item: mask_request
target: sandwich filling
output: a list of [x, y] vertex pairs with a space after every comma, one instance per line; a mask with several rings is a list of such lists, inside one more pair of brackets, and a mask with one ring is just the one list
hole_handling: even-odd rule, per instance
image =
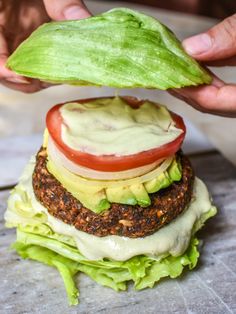
[[[62, 175], [63, 170], [60, 171], [53, 168], [55, 175], [48, 166], [46, 152], [43, 148], [38, 154], [36, 158], [35, 168], [33, 172], [33, 185], [36, 198], [48, 209], [49, 213], [68, 224], [74, 225], [77, 229], [97, 236], [116, 235], [136, 238], [146, 236], [156, 231], [176, 218], [187, 206], [191, 198], [193, 185], [194, 174], [191, 166], [187, 158], [183, 155], [179, 155], [182, 172], [177, 181], [171, 184], [168, 173], [173, 171], [161, 173], [155, 181], [144, 183], [150, 185], [148, 189], [152, 188], [154, 193], [149, 194], [143, 185], [140, 183], [115, 187], [103, 188], [79, 183], [77, 178], [65, 180]], [[86, 204], [95, 204], [99, 200], [102, 208], [108, 202], [109, 208], [102, 212], [95, 212], [90, 207], [86, 207]]]
[[22, 175], [20, 182], [11, 195], [9, 199], [9, 206], [5, 218], [9, 226], [13, 227], [27, 228], [34, 233], [40, 225], [45, 225], [51, 228], [54, 232], [71, 238], [73, 244], [86, 259], [93, 260], [101, 260], [105, 258], [120, 261], [125, 261], [137, 255], [147, 255], [157, 259], [160, 259], [167, 255], [178, 256], [184, 253], [188, 246], [192, 237], [195, 233], [204, 223], [206, 219], [215, 214], [216, 210], [214, 206], [212, 206], [210, 197], [205, 185], [200, 179], [195, 178], [194, 187], [191, 201], [180, 216], [169, 224], [151, 235], [144, 237], [135, 238], [113, 235], [108, 235], [104, 237], [99, 237], [79, 230], [74, 226], [62, 221], [50, 214], [47, 209], [36, 199], [32, 184], [32, 176], [36, 162], [33, 158]]

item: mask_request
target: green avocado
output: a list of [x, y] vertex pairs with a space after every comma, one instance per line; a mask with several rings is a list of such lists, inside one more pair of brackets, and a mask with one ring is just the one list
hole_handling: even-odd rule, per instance
[[105, 189], [100, 187], [96, 188], [97, 187], [86, 187], [78, 180], [73, 177], [77, 177], [62, 167], [59, 168], [57, 164], [57, 166], [49, 159], [47, 163], [47, 168], [50, 173], [61, 183], [64, 188], [68, 191], [86, 207], [90, 209], [96, 213], [100, 213], [110, 208], [110, 204], [108, 200], [106, 196]]
[[180, 181], [182, 176], [182, 169], [181, 164], [175, 157], [172, 162], [168, 169], [167, 169], [169, 176], [170, 177], [172, 181]]
[[147, 206], [151, 205], [151, 201], [149, 195], [148, 195], [147, 191], [142, 183], [138, 184], [134, 184], [129, 187], [133, 194], [134, 194], [138, 204], [139, 205], [143, 207], [147, 207]]
[[118, 203], [130, 205], [135, 205], [137, 204], [143, 207], [148, 207], [151, 203], [151, 201], [147, 192], [145, 188], [142, 183], [138, 184], [134, 184], [129, 186], [112, 188], [107, 188], [106, 191], [107, 198], [109, 202], [114, 203]]
[[175, 158], [172, 162], [168, 169], [161, 174], [156, 178], [145, 183], [144, 182], [144, 186], [147, 192], [150, 193], [154, 193], [158, 191], [171, 185], [174, 181], [178, 181], [181, 179], [182, 175], [182, 171], [180, 162]]
[[148, 193], [154, 193], [160, 190], [160, 189], [168, 187], [172, 182], [172, 181], [169, 177], [168, 172], [165, 171], [156, 178], [152, 180], [145, 183], [144, 182], [145, 189], [146, 189]]
[[75, 197], [80, 200], [80, 201], [85, 207], [90, 209], [94, 212], [98, 214], [99, 214], [110, 208], [110, 203], [107, 199], [105, 194], [104, 191], [100, 191], [102, 192], [98, 192], [91, 195], [90, 193], [83, 193], [79, 192], [77, 195], [73, 193], [71, 194]]
[[108, 201], [112, 203], [118, 203], [131, 205], [135, 205], [137, 204], [137, 200], [135, 196], [132, 192], [130, 188], [131, 187], [124, 186], [126, 187], [122, 187], [108, 188], [106, 189], [106, 193]]

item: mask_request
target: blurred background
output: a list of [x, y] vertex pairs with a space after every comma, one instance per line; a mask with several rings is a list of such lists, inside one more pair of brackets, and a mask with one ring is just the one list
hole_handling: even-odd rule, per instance
[[[0, 151], [12, 151], [14, 158], [18, 156], [20, 165], [24, 165], [26, 156], [34, 152], [41, 143], [42, 133], [45, 126], [45, 115], [49, 108], [58, 103], [75, 99], [93, 97], [98, 97], [110, 95], [114, 95], [116, 91], [111, 88], [101, 87], [103, 88], [89, 87], [59, 86], [52, 87], [33, 94], [26, 94], [8, 89], [0, 85]], [[217, 23], [222, 19], [236, 12], [236, 0], [156, 0], [147, 0], [143, 1], [139, 0], [130, 0], [129, 2], [115, 1], [85, 0], [86, 5], [94, 15], [106, 11], [115, 7], [127, 7], [132, 8], [153, 16], [169, 27], [177, 36], [181, 40], [192, 35], [205, 31]], [[183, 116], [187, 124], [188, 130], [185, 147], [188, 153], [199, 153], [206, 152], [217, 149], [236, 165], [236, 147], [235, 143], [236, 131], [236, 124], [234, 119], [219, 117], [199, 112], [164, 91], [154, 90], [136, 89], [126, 90], [122, 89], [117, 92], [121, 95], [133, 95], [137, 97], [149, 99], [166, 105], [172, 110]], [[232, 82], [236, 83], [236, 70], [232, 67], [211, 68], [219, 77], [227, 82]], [[0, 158], [0, 178], [3, 178], [3, 173], [8, 172], [6, 161], [2, 152]]]
[[[200, 15], [205, 16], [213, 17], [214, 18], [223, 19], [228, 16], [234, 14], [236, 11], [236, 0], [129, 0], [129, 2], [137, 3], [173, 11]], [[110, 0], [106, 1], [111, 2]]]

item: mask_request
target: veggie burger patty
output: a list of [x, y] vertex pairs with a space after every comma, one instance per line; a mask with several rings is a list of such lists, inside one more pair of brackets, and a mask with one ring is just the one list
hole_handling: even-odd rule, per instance
[[68, 224], [73, 225], [79, 230], [101, 237], [109, 235], [115, 235], [124, 236], [132, 238], [143, 237], [153, 233], [176, 218], [187, 206], [191, 200], [194, 177], [193, 169], [187, 157], [178, 152], [182, 166], [182, 179], [178, 182], [174, 182], [168, 187], [150, 195], [152, 203], [151, 206], [144, 208], [138, 205], [133, 206], [115, 203], [112, 204], [110, 209], [101, 214], [97, 214], [83, 206], [75, 197], [71, 195], [53, 175], [48, 171], [46, 166], [47, 160], [47, 153], [45, 149], [41, 148], [36, 157], [36, 164], [33, 175], [33, 186], [36, 197], [41, 204], [47, 208], [49, 213]]

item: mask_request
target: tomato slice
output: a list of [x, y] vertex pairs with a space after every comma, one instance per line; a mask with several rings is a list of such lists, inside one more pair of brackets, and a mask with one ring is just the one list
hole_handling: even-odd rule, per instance
[[[73, 162], [85, 167], [96, 170], [107, 172], [116, 172], [136, 168], [150, 164], [161, 158], [166, 158], [176, 153], [180, 148], [185, 136], [186, 130], [183, 120], [180, 116], [172, 112], [171, 115], [176, 127], [182, 129], [183, 131], [176, 139], [171, 142], [150, 150], [126, 156], [104, 155], [98, 156], [72, 149], [63, 142], [61, 136], [61, 130], [62, 118], [59, 109], [63, 104], [58, 104], [50, 109], [46, 117], [46, 124], [50, 135], [55, 144], [64, 155]], [[141, 103], [143, 102], [133, 97], [124, 97], [129, 105], [136, 108], [143, 104]], [[94, 100], [94, 98], [86, 99], [73, 101], [83, 103]]]

